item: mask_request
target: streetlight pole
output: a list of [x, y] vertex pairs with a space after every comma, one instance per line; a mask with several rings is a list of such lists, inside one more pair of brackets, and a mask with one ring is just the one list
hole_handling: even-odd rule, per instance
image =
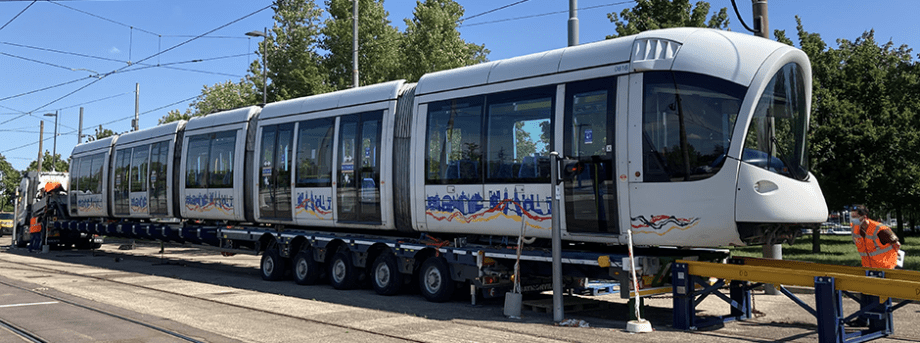
[[263, 32], [255, 31], [247, 32], [245, 35], [252, 37], [263, 37], [263, 46], [265, 50], [262, 55], [263, 61], [262, 65], [263, 75], [263, 105], [267, 103], [267, 68], [266, 61], [268, 51], [267, 40], [268, 37], [267, 32], [267, 27], [264, 27]]
[[54, 113], [47, 113], [43, 115], [46, 116], [51, 117], [51, 116], [55, 117], [55, 125], [53, 142], [52, 165], [52, 171], [56, 171], [56, 141], [58, 133], [58, 118], [59, 116], [57, 111]]

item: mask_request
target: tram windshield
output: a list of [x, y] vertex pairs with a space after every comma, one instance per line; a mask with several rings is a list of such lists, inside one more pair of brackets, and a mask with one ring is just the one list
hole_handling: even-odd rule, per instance
[[745, 146], [742, 156], [744, 162], [794, 179], [803, 180], [808, 176], [808, 156], [807, 137], [808, 117], [806, 111], [807, 100], [805, 90], [804, 73], [800, 66], [794, 63], [788, 63], [776, 73], [766, 87], [763, 94], [757, 103], [745, 140]]

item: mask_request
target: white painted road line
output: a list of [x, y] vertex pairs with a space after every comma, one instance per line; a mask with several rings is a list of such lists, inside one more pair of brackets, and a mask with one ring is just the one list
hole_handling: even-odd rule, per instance
[[60, 302], [52, 301], [54, 302], [46, 302], [34, 303], [22, 304], [18, 304], [0, 305], [0, 308], [14, 307], [29, 306], [41, 305], [56, 304]]

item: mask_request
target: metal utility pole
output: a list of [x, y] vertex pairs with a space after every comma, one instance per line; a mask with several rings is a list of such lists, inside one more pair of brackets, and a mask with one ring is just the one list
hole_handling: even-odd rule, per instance
[[552, 196], [551, 205], [552, 251], [552, 273], [553, 295], [553, 319], [556, 324], [564, 320], [564, 314], [562, 272], [561, 252], [562, 248], [561, 235], [561, 226], [558, 209], [561, 208], [558, 190], [559, 170], [559, 156], [558, 152], [554, 151], [550, 153], [551, 179], [551, 192]]
[[43, 137], [44, 121], [40, 121], [39, 145], [39, 149], [37, 163], [37, 171], [39, 174], [41, 173], [43, 156], [42, 152], [43, 150]]
[[358, 26], [359, 20], [358, 16], [359, 10], [359, 0], [353, 0], [353, 67], [353, 87], [355, 88], [359, 87], [359, 76], [358, 53]]
[[568, 20], [568, 46], [575, 46], [579, 44], [579, 22], [577, 16], [577, 0], [569, 0], [569, 7], [570, 17]]
[[133, 131], [138, 131], [139, 129], [139, 83], [136, 83], [136, 88], [135, 115], [133, 123]]
[[82, 139], [83, 133], [82, 135], [83, 123], [83, 118], [84, 108], [80, 107], [79, 119], [78, 134], [78, 140], [77, 144], [81, 144], [82, 143]]
[[263, 32], [256, 31], [252, 31], [245, 34], [246, 36], [255, 37], [263, 37], [263, 46], [264, 50], [262, 53], [262, 63], [263, 85], [263, 105], [267, 104], [267, 54], [269, 50], [267, 43], [267, 27], [263, 27]]
[[[763, 38], [770, 39], [768, 17], [768, 11], [767, 0], [752, 0], [753, 22], [753, 27], [755, 35]], [[762, 252], [764, 258], [782, 260], [782, 244], [775, 244], [771, 239], [763, 243]], [[782, 294], [771, 284], [764, 284], [765, 293], [769, 295], [777, 295]], [[772, 235], [766, 235], [770, 238], [775, 237]]]
[[767, 0], [752, 0], [753, 22], [753, 27], [756, 35], [768, 39], [770, 39], [768, 17], [768, 7]]

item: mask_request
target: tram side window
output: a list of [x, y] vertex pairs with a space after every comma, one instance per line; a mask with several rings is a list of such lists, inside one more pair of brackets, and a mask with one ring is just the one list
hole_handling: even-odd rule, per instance
[[91, 171], [93, 156], [87, 156], [79, 159], [79, 165], [78, 174], [76, 178], [77, 184], [71, 186], [76, 190], [83, 192], [92, 192], [94, 184], [92, 184], [92, 171]]
[[189, 141], [186, 156], [186, 188], [206, 188], [207, 184], [206, 179], [207, 167], [209, 159], [209, 135], [197, 135], [189, 138]]
[[805, 108], [808, 100], [805, 94], [804, 72], [797, 64], [791, 63], [781, 68], [769, 82], [757, 104], [745, 140], [742, 161], [773, 172], [804, 181], [808, 174], [808, 159], [807, 136], [808, 118]]
[[210, 149], [210, 162], [208, 165], [209, 171], [208, 188], [233, 188], [233, 169], [236, 135], [236, 131], [226, 131], [217, 133], [212, 135]]
[[105, 153], [100, 153], [92, 156], [92, 161], [89, 174], [87, 174], [89, 184], [86, 189], [94, 194], [98, 194], [102, 193], [103, 169], [106, 163]]
[[130, 170], [130, 177], [131, 181], [130, 188], [131, 192], [143, 192], [147, 190], [147, 173], [149, 150], [149, 145], [142, 145], [144, 146], [135, 147], [134, 150]]
[[116, 153], [116, 160], [114, 180], [114, 187], [116, 192], [124, 191], [128, 191], [130, 161], [131, 163], [132, 148], [118, 150]]
[[426, 157], [426, 181], [430, 184], [472, 184], [481, 182], [482, 158], [481, 137], [483, 105], [483, 96], [435, 102], [428, 105], [427, 149], [429, 153]]
[[331, 187], [334, 119], [329, 118], [306, 121], [299, 124], [297, 155], [296, 187]]
[[550, 120], [552, 111], [554, 88], [539, 88], [505, 94], [491, 95], [487, 96], [488, 112], [486, 162], [487, 167], [486, 182], [548, 182], [550, 170], [549, 165], [549, 150], [551, 134]]
[[690, 181], [704, 179], [716, 174], [722, 168], [731, 139], [731, 135], [746, 88], [728, 81], [704, 75], [684, 72], [646, 72], [644, 76], [643, 105], [643, 173], [645, 182], [669, 182]]

